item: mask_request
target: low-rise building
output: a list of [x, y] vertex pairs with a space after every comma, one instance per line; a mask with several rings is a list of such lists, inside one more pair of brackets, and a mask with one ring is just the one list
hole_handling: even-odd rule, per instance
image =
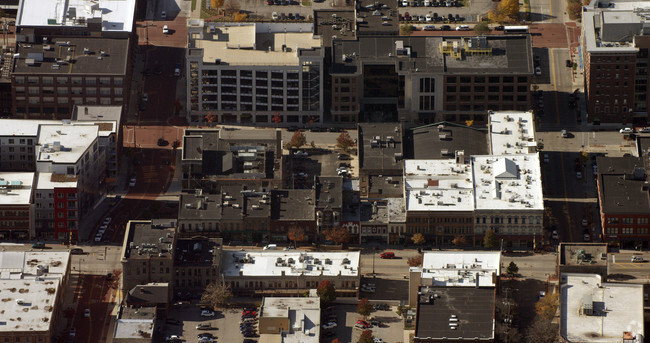
[[568, 273], [595, 274], [599, 275], [603, 280], [607, 280], [608, 270], [607, 243], [579, 243], [563, 242], [558, 245], [557, 264], [557, 275], [560, 276], [560, 281], [562, 275]]
[[175, 236], [176, 220], [170, 219], [160, 219], [144, 221], [128, 221], [121, 253], [122, 276], [121, 281], [121, 288], [124, 292], [128, 292], [136, 286], [148, 284], [154, 282], [173, 282], [174, 278], [173, 254], [176, 241]]
[[561, 276], [560, 301], [560, 336], [564, 341], [584, 343], [593, 342], [605, 343], [624, 342], [643, 342], [644, 328], [644, 305], [643, 285], [639, 284], [607, 283], [598, 274], [576, 274], [568, 273]]
[[289, 231], [293, 229], [305, 233], [304, 241], [315, 241], [318, 234], [313, 198], [314, 194], [314, 190], [310, 189], [283, 189], [279, 190], [272, 190], [271, 195], [271, 222], [269, 227], [270, 233], [270, 240], [277, 243], [290, 241], [289, 235]]
[[172, 300], [171, 288], [168, 282], [160, 283], [154, 283], [136, 286], [127, 292], [124, 301], [125, 305], [133, 307], [155, 307], [158, 316], [166, 316], [170, 304]]
[[315, 343], [319, 342], [321, 317], [320, 298], [316, 297], [293, 297], [289, 298], [275, 297], [263, 297], [259, 315], [259, 332], [261, 341], [270, 341], [286, 343]]
[[225, 283], [230, 287], [235, 295], [242, 296], [259, 296], [263, 295], [274, 296], [300, 296], [307, 290], [317, 288], [321, 281], [328, 280], [333, 283], [339, 296], [357, 296], [361, 273], [359, 269], [360, 252], [307, 252], [292, 250], [288, 251], [224, 251], [223, 264], [223, 275]]
[[395, 123], [366, 123], [358, 125], [359, 163], [359, 181], [360, 197], [371, 200], [392, 197], [402, 197], [403, 193], [402, 184], [404, 148], [403, 131], [401, 124]]
[[210, 238], [203, 236], [197, 235], [191, 238], [177, 238], [174, 254], [174, 269], [173, 288], [176, 296], [182, 299], [187, 293], [197, 294], [202, 292], [206, 286], [220, 280], [222, 252], [223, 243], [221, 238]]
[[34, 193], [35, 173], [31, 172], [0, 172], [0, 239], [25, 239], [35, 237], [35, 219], [36, 215], [33, 203]]
[[55, 342], [54, 337], [59, 327], [60, 320], [63, 315], [62, 303], [68, 286], [68, 280], [70, 273], [70, 252], [30, 251], [1, 251], [0, 256], [0, 290], [2, 297], [0, 304], [0, 342], [39, 342], [46, 343]]
[[115, 330], [112, 336], [112, 341], [116, 343], [149, 343], [154, 342], [153, 337], [155, 333], [157, 316], [156, 307], [152, 306], [145, 307], [143, 306], [137, 307], [125, 306], [121, 306], [117, 314], [115, 325]]

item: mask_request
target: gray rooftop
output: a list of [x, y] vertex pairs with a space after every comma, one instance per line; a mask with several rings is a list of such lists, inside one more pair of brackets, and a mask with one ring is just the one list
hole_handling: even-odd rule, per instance
[[320, 208], [336, 209], [342, 207], [342, 177], [316, 177], [315, 200], [315, 207]]
[[361, 170], [376, 171], [380, 172], [388, 170], [397, 171], [403, 170], [403, 166], [401, 160], [403, 156], [403, 143], [402, 128], [400, 124], [396, 123], [369, 123], [365, 124], [359, 124], [359, 138], [361, 149], [359, 158]]
[[200, 220], [241, 219], [245, 217], [253, 218], [260, 217], [262, 218], [270, 216], [270, 204], [269, 193], [267, 189], [235, 185], [225, 185], [220, 188], [220, 194], [210, 194], [198, 191], [191, 193], [182, 193], [179, 213], [179, 220]]
[[124, 247], [123, 258], [147, 258], [150, 256], [157, 256], [167, 258], [171, 258], [171, 247], [173, 243], [175, 232], [175, 220], [168, 220], [168, 224], [163, 224], [163, 222], [155, 223], [148, 221], [131, 221], [127, 224], [128, 236]]
[[[127, 295], [125, 300], [127, 304], [159, 304], [168, 302], [170, 291], [168, 283], [151, 283], [143, 285], [138, 285], [128, 291]], [[132, 318], [125, 318], [123, 315], [122, 319], [134, 319]]]
[[647, 189], [645, 191], [647, 177], [642, 160], [637, 157], [597, 157], [599, 184], [599, 199], [603, 212], [609, 214], [623, 214], [650, 213], [650, 194]]
[[293, 189], [289, 190], [272, 190], [272, 218], [276, 220], [296, 220], [311, 221], [315, 220], [314, 210], [315, 211], [313, 199], [314, 197], [314, 191], [307, 189]]
[[647, 1], [594, 0], [583, 7], [582, 22], [582, 31], [584, 34], [584, 45], [583, 49], [592, 53], [614, 53], [618, 52], [629, 53], [637, 51], [634, 43], [635, 37], [650, 34], [650, 26], [647, 22], [647, 19], [650, 14]]
[[360, 0], [358, 2], [357, 17], [362, 18], [363, 21], [357, 23], [357, 35], [399, 35], [399, 29], [398, 6], [397, 0], [383, 0], [380, 2], [373, 0]]
[[[560, 257], [560, 265], [590, 265], [607, 266], [607, 243], [560, 243], [559, 247]], [[603, 260], [602, 256], [606, 256]]]
[[487, 129], [470, 127], [462, 125], [446, 122], [441, 122], [412, 129], [414, 159], [445, 159], [453, 157], [455, 151], [464, 151], [465, 156], [481, 155], [485, 155], [489, 154], [488, 134]]
[[[469, 37], [449, 36], [445, 37], [425, 36], [361, 36], [355, 41], [334, 41], [332, 54], [333, 62], [332, 71], [336, 74], [356, 74], [361, 73], [361, 65], [366, 64], [394, 64], [397, 73], [402, 74], [411, 72], [430, 73], [487, 75], [492, 74], [532, 74], [534, 69], [532, 55], [531, 39], [529, 35], [498, 35], [500, 36]], [[461, 54], [459, 58], [441, 53], [441, 47], [444, 42], [451, 47], [455, 43], [464, 48], [466, 52]], [[490, 53], [482, 53], [486, 49], [491, 49]], [[470, 45], [474, 47], [479, 50], [473, 50]], [[478, 51], [470, 54], [469, 51]]]
[[320, 36], [323, 47], [332, 47], [332, 40], [334, 36], [338, 39], [345, 40], [355, 40], [356, 36], [352, 31], [356, 25], [354, 13], [352, 10], [332, 10], [328, 9], [324, 10], [314, 10], [314, 34]]
[[[15, 52], [21, 55], [14, 59], [14, 74], [47, 74], [80, 75], [96, 74], [101, 75], [125, 75], [129, 61], [127, 59], [130, 40], [126, 39], [59, 37], [53, 37], [46, 43], [19, 43]], [[84, 49], [89, 49], [86, 54]]]
[[[456, 339], [461, 337], [470, 340], [475, 337], [479, 339], [488, 339], [494, 337], [494, 325], [495, 291], [494, 287], [486, 288], [462, 287], [428, 287], [429, 291], [419, 295], [417, 319], [415, 336], [419, 338], [429, 338], [440, 339], [444, 336], [448, 339]], [[457, 323], [456, 329], [452, 330], [450, 323]], [[457, 320], [450, 320], [454, 315]]]
[[175, 265], [187, 265], [196, 266], [201, 265], [206, 266], [217, 265], [220, 260], [222, 245], [222, 239], [209, 239], [205, 237], [194, 237], [190, 239], [179, 239], [176, 244], [175, 251]]

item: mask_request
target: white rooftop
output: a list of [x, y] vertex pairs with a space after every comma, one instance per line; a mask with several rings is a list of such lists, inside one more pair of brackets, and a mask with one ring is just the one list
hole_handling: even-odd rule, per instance
[[466, 163], [458, 163], [453, 159], [447, 160], [405, 160], [404, 165], [405, 183], [404, 181], [406, 205], [407, 211], [470, 211], [474, 210], [473, 191], [473, 179], [471, 165]]
[[223, 264], [225, 276], [239, 276], [241, 271], [243, 276], [301, 276], [317, 276], [321, 275], [330, 276], [353, 276], [359, 276], [359, 252], [314, 252], [292, 251], [226, 251]]
[[[53, 182], [52, 177], [53, 173], [49, 172], [38, 172], [37, 175], [37, 182], [35, 188], [38, 190], [52, 190], [55, 188], [77, 188], [78, 178], [75, 176], [69, 176], [60, 174], [56, 174], [57, 179]], [[59, 181], [59, 179], [66, 179], [66, 178], [70, 181]]]
[[[38, 134], [39, 126], [44, 125], [82, 125], [86, 126], [91, 125], [96, 125], [100, 126], [100, 134], [105, 134], [116, 133], [118, 129], [119, 117], [113, 118], [115, 114], [108, 110], [93, 111], [94, 115], [90, 114], [86, 116], [80, 116], [79, 120], [74, 121], [66, 120], [61, 121], [57, 120], [47, 120], [15, 119], [0, 119], [0, 137], [36, 137]], [[111, 124], [110, 129], [107, 124]], [[103, 106], [94, 106], [98, 108]], [[92, 106], [87, 106], [91, 108]]]
[[[478, 283], [480, 287], [494, 287], [495, 285], [492, 275], [500, 276], [500, 260], [501, 256], [500, 252], [472, 251], [466, 251], [462, 252], [425, 252], [423, 256], [423, 262], [422, 267], [417, 267], [411, 268], [411, 271], [422, 271], [421, 277], [423, 281], [423, 285], [440, 286], [462, 286], [475, 287], [478, 279]], [[431, 282], [426, 282], [428, 278]]]
[[518, 154], [534, 152], [536, 147], [535, 132], [532, 112], [510, 111], [500, 111], [498, 112], [491, 112], [489, 116], [490, 137], [491, 145], [491, 154], [497, 155], [510, 154]]
[[[562, 276], [566, 282], [561, 288], [560, 331], [561, 336], [569, 342], [590, 342], [607, 343], [622, 342], [624, 332], [629, 332], [633, 337], [640, 335], [634, 342], [643, 342], [642, 336], [644, 331], [643, 284], [627, 284], [603, 283], [600, 276], [595, 274], [575, 274], [569, 273]], [[583, 299], [585, 304], [593, 305], [593, 315], [584, 314]]]
[[473, 156], [472, 161], [475, 184], [475, 204], [477, 210], [509, 209], [532, 210], [544, 210], [540, 163], [538, 153], [527, 154], [491, 156]]
[[283, 343], [307, 343], [311, 342], [315, 343], [319, 342], [320, 332], [320, 298], [316, 297], [300, 298], [278, 297], [264, 297], [260, 314], [261, 317], [274, 317], [289, 318], [291, 331], [281, 333]]
[[30, 205], [32, 198], [32, 192], [34, 180], [34, 172], [0, 172], [0, 205]]
[[133, 26], [136, 0], [21, 0], [19, 6], [16, 26], [38, 26], [55, 27], [62, 26], [85, 27], [88, 20], [96, 19], [101, 20], [102, 31], [115, 32], [132, 32]]
[[0, 119], [0, 137], [7, 136], [31, 136], [36, 137], [38, 133], [38, 129], [41, 124], [60, 124], [62, 121], [48, 120], [38, 120], [16, 119]]
[[5, 251], [0, 253], [0, 291], [2, 298], [0, 305], [0, 332], [30, 331], [37, 332], [49, 331], [56, 297], [61, 287], [61, 282], [68, 268], [70, 257], [69, 252], [55, 252]]
[[86, 150], [90, 148], [97, 138], [99, 133], [99, 127], [96, 125], [41, 125], [38, 140], [38, 144], [41, 146], [37, 157], [37, 161], [51, 161], [55, 163], [75, 163], [82, 157]]

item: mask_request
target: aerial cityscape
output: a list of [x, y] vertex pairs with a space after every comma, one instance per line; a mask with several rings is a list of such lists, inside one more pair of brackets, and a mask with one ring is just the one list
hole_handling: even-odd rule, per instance
[[643, 343], [650, 316], [650, 0], [0, 0], [0, 343], [519, 343]]

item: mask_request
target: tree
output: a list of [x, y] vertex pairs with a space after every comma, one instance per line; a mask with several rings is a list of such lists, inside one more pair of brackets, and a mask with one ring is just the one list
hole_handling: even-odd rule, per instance
[[212, 114], [211, 111], [209, 114], [205, 115], [204, 120], [209, 123], [213, 123], [217, 121], [217, 116]]
[[508, 266], [506, 271], [507, 271], [508, 274], [514, 275], [518, 273], [519, 269], [519, 268], [515, 263], [514, 261], [511, 261]]
[[533, 343], [551, 343], [555, 342], [557, 336], [558, 330], [558, 326], [552, 323], [550, 319], [540, 318], [536, 317], [531, 326], [527, 329], [526, 333], [526, 337], [525, 341]]
[[488, 22], [486, 21], [482, 21], [480, 22], [474, 26], [474, 33], [477, 35], [484, 35], [490, 32], [491, 30], [488, 25]]
[[317, 294], [320, 298], [323, 303], [328, 303], [334, 301], [336, 298], [336, 291], [334, 285], [331, 281], [327, 280], [323, 280], [319, 285], [317, 288]]
[[567, 6], [567, 11], [571, 20], [577, 20], [581, 18], [582, 10], [582, 6], [579, 2], [569, 1], [568, 5]]
[[343, 343], [338, 339], [336, 338], [332, 340], [331, 343]]
[[353, 139], [350, 136], [347, 131], [343, 131], [337, 138], [337, 147], [342, 150], [347, 151], [356, 144], [354, 143]]
[[240, 11], [241, 7], [239, 2], [236, 0], [226, 0], [223, 7], [226, 14], [232, 14]]
[[271, 119], [272, 122], [276, 124], [277, 124], [282, 122], [282, 119], [278, 112], [276, 112]]
[[373, 305], [369, 302], [367, 298], [364, 298], [359, 301], [357, 308], [357, 313], [367, 318], [373, 310], [374, 309]]
[[452, 243], [453, 244], [457, 246], [463, 246], [467, 244], [467, 240], [465, 236], [463, 235], [459, 235], [453, 238]]
[[555, 315], [557, 309], [559, 305], [559, 296], [557, 292], [543, 297], [535, 304], [535, 312], [537, 313], [537, 317], [539, 317], [542, 319], [546, 319], [550, 321]]
[[216, 9], [222, 8], [224, 4], [224, 0], [211, 0], [211, 6]]
[[408, 258], [407, 262], [408, 266], [413, 267], [418, 267], [422, 265], [423, 261], [423, 255], [421, 254], [416, 255], [416, 256]]
[[342, 244], [347, 243], [350, 241], [350, 235], [347, 229], [342, 227], [334, 227], [330, 229], [328, 229], [323, 231], [327, 240], [329, 240], [333, 241], [338, 244]]
[[359, 343], [373, 343], [373, 338], [372, 331], [370, 330], [364, 330], [361, 334], [359, 339], [358, 342]]
[[422, 245], [427, 242], [426, 241], [425, 237], [420, 233], [415, 233], [411, 238], [412, 242], [417, 245]]
[[495, 232], [492, 230], [488, 230], [485, 234], [483, 241], [483, 244], [485, 248], [490, 248], [490, 249], [498, 247], [497, 246], [497, 240]]
[[297, 246], [297, 242], [301, 242], [305, 240], [306, 237], [304, 228], [293, 226], [289, 228], [288, 233], [288, 238], [292, 241], [294, 242], [294, 246]]
[[297, 130], [293, 135], [288, 145], [289, 147], [298, 148], [306, 144], [306, 139], [305, 135], [300, 131], [302, 130]]
[[245, 21], [248, 18], [248, 14], [240, 11], [234, 14], [234, 21], [237, 22]]
[[489, 11], [488, 16], [489, 19], [494, 22], [504, 22], [508, 23], [515, 22], [519, 21], [519, 15], [520, 9], [519, 4], [519, 0], [501, 0], [495, 8]]
[[400, 35], [406, 36], [411, 35], [414, 29], [414, 26], [409, 24], [405, 24], [407, 25], [401, 25], [400, 28]]
[[175, 140], [172, 144], [172, 148], [175, 150], [180, 147], [180, 143], [181, 144], [179, 140]]
[[232, 292], [226, 285], [221, 283], [217, 281], [209, 284], [206, 288], [201, 297], [201, 302], [205, 304], [214, 310], [227, 304], [229, 300], [232, 296]]

